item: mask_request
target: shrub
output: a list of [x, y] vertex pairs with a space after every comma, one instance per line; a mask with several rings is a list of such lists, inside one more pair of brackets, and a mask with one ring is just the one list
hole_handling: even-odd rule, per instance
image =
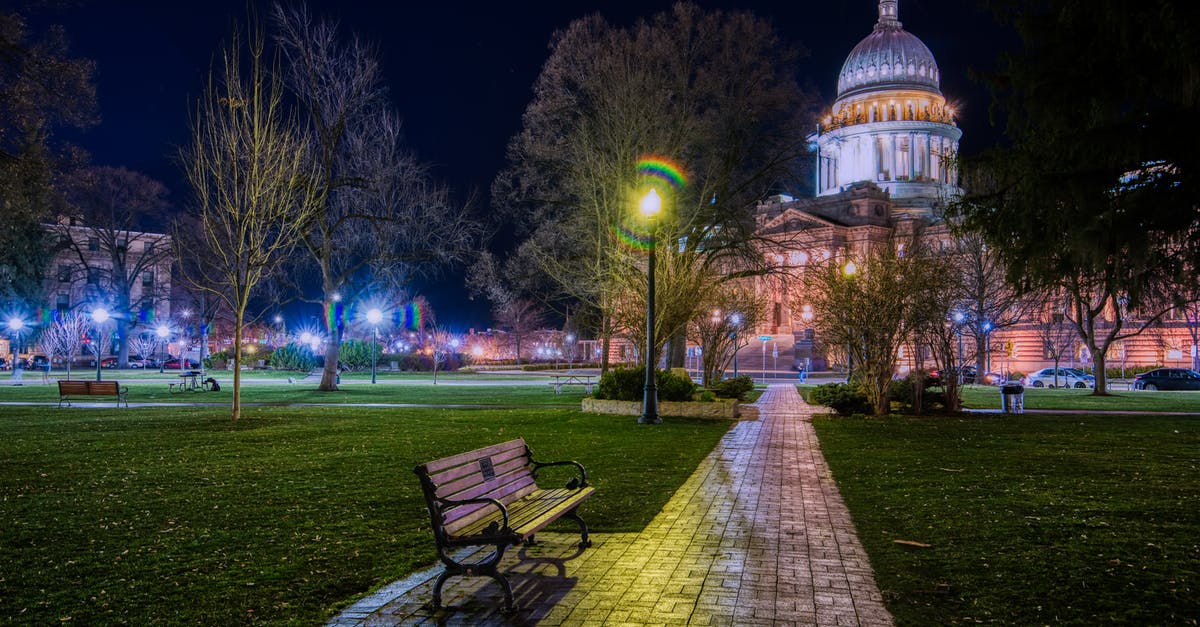
[[632, 368], [618, 367], [608, 371], [601, 376], [595, 395], [596, 399], [621, 400], [631, 401], [641, 399], [644, 391], [644, 370]]
[[842, 383], [831, 383], [817, 386], [811, 390], [810, 395], [811, 402], [818, 405], [829, 407], [839, 415], [868, 414], [872, 412], [865, 395], [855, 386]]
[[676, 369], [666, 371], [660, 370], [656, 372], [656, 378], [660, 400], [680, 402], [691, 401], [696, 389], [696, 385], [684, 369]]
[[723, 380], [712, 386], [712, 390], [717, 397], [744, 400], [746, 394], [754, 388], [754, 383], [750, 376], [746, 375], [742, 375], [737, 377]]
[[700, 402], [715, 402], [716, 398], [712, 391], [708, 390], [704, 390], [700, 395], [697, 400]]
[[269, 363], [273, 368], [281, 370], [303, 371], [307, 372], [317, 367], [318, 361], [307, 346], [294, 343], [290, 343], [282, 347], [277, 348], [272, 354]]
[[[917, 373], [911, 373], [903, 379], [899, 379], [891, 381], [889, 397], [891, 401], [899, 404], [902, 411], [910, 411], [915, 410], [914, 403], [914, 378]], [[927, 387], [930, 381], [926, 378], [922, 398], [922, 411], [945, 407], [945, 395], [943, 390]]]
[[[600, 399], [634, 401], [643, 399], [645, 390], [645, 369], [617, 367], [602, 375], [594, 397]], [[659, 399], [665, 401], [691, 401], [696, 386], [688, 376], [679, 376], [669, 371], [657, 370], [656, 377]]]

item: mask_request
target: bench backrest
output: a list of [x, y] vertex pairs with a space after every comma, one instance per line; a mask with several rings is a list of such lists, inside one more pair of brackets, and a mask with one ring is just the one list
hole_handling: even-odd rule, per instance
[[77, 380], [59, 380], [58, 383], [59, 391], [60, 395], [87, 395], [87, 381]]
[[537, 489], [532, 472], [531, 454], [522, 438], [502, 443], [437, 460], [418, 466], [414, 470], [421, 479], [436, 533], [451, 535], [481, 518], [495, 514], [496, 507], [483, 504], [469, 504], [457, 506], [445, 506], [439, 499], [461, 500], [475, 498], [493, 498], [506, 505], [527, 495]]
[[88, 394], [99, 395], [118, 395], [118, 382], [109, 380], [111, 381], [87, 381]]

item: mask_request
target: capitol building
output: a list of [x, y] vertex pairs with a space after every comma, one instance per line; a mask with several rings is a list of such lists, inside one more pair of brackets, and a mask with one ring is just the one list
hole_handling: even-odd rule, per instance
[[[956, 164], [961, 130], [955, 123], [955, 110], [940, 90], [941, 73], [933, 53], [917, 36], [903, 29], [897, 0], [879, 0], [875, 27], [850, 51], [836, 79], [836, 98], [808, 138], [815, 161], [814, 195], [806, 199], [780, 195], [766, 199], [755, 209], [758, 231], [776, 244], [764, 251], [770, 263], [799, 276], [810, 263], [861, 257], [871, 248], [918, 233], [933, 250], [955, 250], [958, 246], [942, 216], [945, 208], [961, 192]], [[754, 355], [774, 349], [784, 363], [814, 371], [840, 367], [841, 353], [825, 355], [797, 281], [776, 274], [755, 279], [754, 291], [767, 305], [767, 317], [742, 350]], [[1108, 358], [1109, 366], [1156, 364], [1191, 368], [1196, 348], [1183, 315], [1179, 315], [1113, 347]], [[990, 370], [1027, 373], [1054, 363], [1039, 328], [1049, 311], [1035, 311], [1030, 320], [987, 335]], [[1092, 365], [1081, 341], [1062, 365]], [[902, 354], [896, 366], [901, 373], [912, 365]]]

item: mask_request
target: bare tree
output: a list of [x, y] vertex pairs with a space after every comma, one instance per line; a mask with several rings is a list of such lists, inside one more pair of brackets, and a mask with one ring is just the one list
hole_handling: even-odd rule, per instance
[[989, 249], [986, 243], [979, 234], [966, 232], [957, 235], [957, 268], [962, 279], [961, 311], [965, 315], [959, 331], [972, 340], [974, 350], [976, 371], [981, 377], [989, 368], [985, 362], [988, 351], [987, 343], [995, 332], [1027, 321], [1038, 304], [1040, 299], [1022, 293], [1011, 285], [1006, 278], [1006, 269], [998, 254]]
[[[204, 92], [193, 124], [191, 144], [182, 150], [181, 159], [194, 195], [193, 226], [186, 237], [178, 236], [176, 249], [188, 270], [185, 277], [194, 287], [224, 302], [234, 317], [234, 361], [232, 419], [240, 418], [240, 366], [242, 359], [242, 338], [249, 303], [257, 287], [286, 261], [312, 223], [314, 202], [308, 182], [317, 176], [304, 156], [309, 140], [305, 132], [284, 112], [277, 60], [272, 68], [264, 55], [264, 35], [252, 26], [246, 42], [235, 32]], [[243, 48], [248, 54], [243, 67]]]
[[[316, 174], [308, 182], [317, 214], [301, 240], [306, 262], [292, 266], [301, 277], [320, 277], [319, 293], [304, 298], [330, 309], [339, 301], [348, 302], [368, 287], [391, 288], [402, 286], [415, 275], [431, 272], [440, 265], [460, 261], [473, 246], [479, 225], [461, 208], [452, 206], [446, 188], [433, 183], [425, 167], [402, 146], [400, 121], [387, 102], [383, 72], [371, 47], [357, 38], [343, 40], [335, 23], [313, 19], [303, 6], [288, 8], [276, 3], [274, 13], [277, 39], [285, 61], [286, 84], [299, 103], [308, 132], [304, 153]], [[340, 342], [328, 342], [320, 390], [336, 390]], [[327, 318], [331, 337], [337, 336], [339, 321]], [[297, 290], [304, 292], [302, 281], [295, 281]]]
[[[876, 415], [886, 415], [890, 410], [890, 384], [893, 377], [899, 348], [910, 339], [906, 324], [913, 319], [931, 272], [922, 267], [930, 263], [928, 257], [921, 253], [920, 238], [912, 238], [903, 242], [893, 241], [882, 243], [852, 258], [832, 258], [822, 267], [810, 267], [804, 274], [805, 289], [814, 313], [814, 325], [829, 344], [844, 347], [853, 363], [852, 383], [861, 386]], [[904, 255], [899, 254], [900, 243], [904, 243]]]
[[142, 321], [153, 319], [154, 312], [168, 303], [169, 295], [171, 248], [170, 238], [163, 234], [146, 232], [147, 226], [164, 218], [167, 190], [160, 182], [126, 168], [97, 166], [77, 170], [66, 180], [66, 197], [69, 204], [53, 227], [71, 262], [58, 270], [61, 275], [69, 275], [73, 284], [84, 284], [90, 300], [108, 305], [114, 323], [118, 350], [118, 366], [125, 367], [128, 363], [128, 343]]
[[526, 299], [516, 298], [497, 306], [493, 312], [498, 328], [507, 332], [512, 339], [514, 346], [515, 361], [519, 366], [521, 362], [522, 346], [522, 340], [542, 326], [545, 319], [544, 313], [536, 302]]
[[725, 285], [705, 299], [701, 312], [692, 319], [688, 327], [688, 338], [701, 347], [702, 385], [709, 387], [720, 381], [735, 353], [745, 342], [750, 333], [746, 330], [752, 329], [763, 321], [767, 310], [762, 300], [754, 297], [752, 291], [738, 289]]
[[87, 317], [72, 311], [56, 315], [51, 322], [44, 330], [39, 341], [52, 359], [56, 356], [63, 358], [66, 368], [68, 378], [70, 380], [73, 357], [79, 353], [84, 336], [90, 334], [92, 329]]
[[1072, 355], [1079, 341], [1078, 334], [1067, 313], [1068, 306], [1061, 294], [1053, 292], [1043, 297], [1041, 310], [1036, 325], [1037, 334], [1044, 356], [1052, 360], [1055, 367], [1054, 386], [1059, 387], [1057, 371], [1062, 360]]

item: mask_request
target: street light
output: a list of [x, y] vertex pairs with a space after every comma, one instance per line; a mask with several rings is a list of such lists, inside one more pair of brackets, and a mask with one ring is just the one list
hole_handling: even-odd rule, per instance
[[160, 374], [165, 373], [165, 351], [166, 341], [171, 330], [164, 324], [159, 324], [155, 331], [160, 343]]
[[[12, 357], [13, 378], [16, 382], [21, 380], [21, 363], [19, 359], [20, 339], [20, 334], [25, 324], [21, 318], [14, 316], [7, 321], [7, 326], [13, 338]], [[15, 385], [21, 385], [19, 382]]]
[[110, 319], [110, 314], [104, 307], [97, 307], [92, 311], [91, 316], [96, 326], [96, 341], [94, 345], [96, 357], [96, 381], [102, 381], [101, 364], [101, 335], [100, 326]]
[[[956, 310], [953, 314], [953, 320], [956, 326], [957, 344], [958, 380], [960, 385], [963, 384], [963, 358], [962, 335], [962, 324], [965, 319], [964, 313]], [[978, 383], [983, 375], [977, 372], [975, 382]]]
[[642, 214], [649, 219], [649, 235], [647, 279], [648, 283], [646, 347], [646, 365], [643, 409], [643, 413], [638, 420], [638, 424], [662, 424], [658, 411], [658, 397], [655, 370], [654, 326], [655, 322], [655, 231], [656, 223], [655, 219], [661, 208], [662, 200], [656, 190], [651, 188], [641, 200], [640, 207]]
[[[850, 328], [847, 338], [847, 384], [852, 383], [853, 361], [853, 342], [852, 337], [854, 329]], [[857, 271], [857, 265], [851, 260], [846, 263], [844, 269], [844, 273], [848, 280], [852, 280]]]
[[564, 337], [568, 345], [568, 373], [573, 369], [573, 357], [575, 336], [572, 334], [568, 334]]
[[982, 329], [984, 333], [986, 354], [986, 361], [985, 368], [986, 372], [991, 372], [991, 361], [990, 363], [991, 356], [990, 333], [993, 327], [991, 321], [984, 321], [982, 325]]
[[372, 308], [367, 313], [367, 319], [373, 326], [372, 363], [371, 383], [376, 384], [377, 359], [378, 326], [382, 318], [382, 313], [380, 309], [376, 308]]
[[742, 317], [740, 313], [735, 312], [730, 315], [730, 321], [733, 328], [732, 334], [733, 338], [733, 376], [736, 380], [738, 376], [738, 338]]

